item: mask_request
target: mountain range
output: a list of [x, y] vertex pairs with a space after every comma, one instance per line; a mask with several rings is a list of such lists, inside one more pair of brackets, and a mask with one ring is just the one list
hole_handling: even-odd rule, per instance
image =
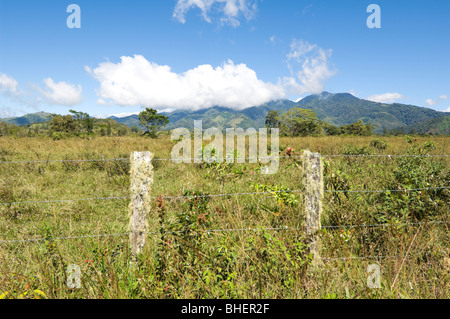
[[[320, 120], [336, 126], [351, 124], [361, 119], [365, 122], [369, 122], [375, 126], [375, 132], [380, 133], [385, 129], [391, 130], [400, 129], [406, 133], [437, 134], [443, 134], [450, 135], [450, 114], [433, 110], [428, 108], [396, 103], [392, 104], [380, 103], [358, 98], [348, 93], [333, 93], [323, 92], [319, 94], [310, 95], [297, 102], [286, 100], [279, 100], [241, 110], [235, 110], [227, 107], [217, 106], [196, 111], [183, 110], [161, 113], [169, 118], [169, 123], [165, 129], [172, 129], [180, 127], [192, 129], [194, 124], [194, 120], [202, 120], [203, 128], [216, 127], [220, 129], [231, 127], [240, 127], [246, 129], [250, 127], [261, 128], [265, 126], [265, 118], [270, 109], [281, 113], [294, 107], [313, 110]], [[0, 120], [11, 124], [24, 125], [36, 122], [44, 122], [49, 120], [50, 113], [40, 112], [19, 117]], [[139, 127], [139, 118], [137, 114], [124, 117], [112, 116], [108, 118], [131, 127], [135, 125]]]
[[[219, 106], [196, 111], [176, 111], [168, 113], [161, 113], [170, 118], [166, 129], [172, 129], [182, 127], [193, 129], [194, 120], [202, 120], [203, 128], [215, 127], [222, 129], [229, 127], [241, 127], [245, 129], [251, 127], [260, 128], [265, 126], [265, 117], [271, 109], [281, 113], [295, 107], [314, 110], [320, 120], [336, 126], [351, 124], [361, 119], [365, 122], [369, 122], [375, 126], [374, 132], [382, 133], [384, 128], [389, 130], [400, 129], [407, 133], [413, 132], [425, 134], [443, 134], [450, 135], [450, 114], [433, 110], [428, 108], [396, 103], [392, 104], [381, 103], [360, 99], [348, 93], [334, 93], [323, 92], [320, 94], [310, 95], [297, 102], [286, 100], [279, 100], [241, 110], [236, 110]], [[115, 120], [128, 126], [139, 125], [138, 114], [120, 118], [111, 117]]]

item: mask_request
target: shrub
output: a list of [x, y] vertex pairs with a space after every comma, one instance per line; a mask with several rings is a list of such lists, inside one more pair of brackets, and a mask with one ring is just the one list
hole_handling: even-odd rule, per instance
[[379, 138], [372, 140], [370, 143], [370, 147], [373, 147], [379, 150], [383, 150], [387, 148], [389, 145], [385, 140], [381, 138]]
[[369, 147], [365, 146], [346, 145], [344, 148], [343, 153], [345, 155], [370, 155], [372, 154], [372, 150]]

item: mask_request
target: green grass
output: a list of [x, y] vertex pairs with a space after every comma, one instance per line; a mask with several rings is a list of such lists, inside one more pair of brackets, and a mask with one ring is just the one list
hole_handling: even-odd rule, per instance
[[[449, 298], [449, 279], [450, 257], [448, 224], [402, 225], [406, 223], [448, 221], [449, 194], [448, 190], [381, 193], [325, 193], [322, 226], [387, 224], [396, 226], [384, 227], [325, 228], [321, 233], [321, 255], [325, 258], [369, 256], [388, 256], [393, 258], [365, 259], [325, 259], [323, 266], [315, 270], [311, 268], [305, 237], [302, 193], [281, 193], [276, 197], [264, 195], [215, 197], [203, 202], [184, 199], [152, 200], [148, 219], [150, 231], [147, 244], [137, 263], [132, 263], [128, 235], [118, 236], [61, 239], [57, 238], [128, 233], [128, 199], [74, 201], [55, 203], [27, 203], [0, 205], [0, 241], [46, 238], [42, 241], [0, 243], [0, 295], [7, 291], [10, 298], [19, 298], [26, 290], [28, 298], [39, 297], [34, 290], [41, 291], [49, 298]], [[0, 163], [0, 203], [129, 196], [129, 161], [99, 162]], [[154, 180], [150, 196], [182, 196], [188, 191], [206, 194], [221, 194], [255, 192], [258, 184], [267, 189], [302, 190], [301, 159], [281, 159], [279, 171], [273, 175], [261, 175], [256, 164], [213, 165], [177, 164], [167, 161], [154, 161]], [[448, 158], [429, 158], [425, 159], [374, 157], [325, 158], [325, 189], [370, 190], [440, 187], [449, 185]], [[169, 158], [174, 143], [166, 136], [157, 139], [137, 137], [72, 138], [56, 141], [49, 138], [0, 138], [0, 161], [129, 158], [132, 151], [151, 151], [156, 158]], [[373, 154], [448, 154], [450, 138], [434, 136], [435, 147], [424, 144], [427, 140], [423, 137], [410, 144], [402, 137], [384, 138], [388, 147], [379, 149], [370, 146], [374, 137], [308, 137], [304, 138], [280, 138], [280, 145], [293, 147], [296, 156], [306, 149], [328, 155], [368, 150]], [[80, 265], [82, 273], [82, 289], [67, 288], [67, 267], [70, 263]], [[370, 289], [367, 285], [367, 266], [375, 262], [381, 266], [381, 289]], [[207, 232], [227, 229], [259, 229], [255, 231]], [[295, 229], [279, 230], [264, 230], [286, 226]], [[391, 287], [398, 273], [396, 285]], [[402, 264], [409, 247], [410, 252]]]

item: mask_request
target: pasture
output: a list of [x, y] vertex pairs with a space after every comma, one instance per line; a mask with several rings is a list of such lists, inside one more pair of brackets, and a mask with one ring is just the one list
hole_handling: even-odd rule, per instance
[[[157, 139], [126, 136], [122, 137], [71, 138], [56, 140], [42, 137], [22, 138], [0, 138], [0, 295], [4, 298], [450, 298], [449, 183], [449, 157], [433, 156], [449, 154], [450, 137], [383, 137], [383, 143], [375, 137], [280, 137], [280, 148], [293, 147], [295, 156], [305, 149], [324, 155], [324, 192], [321, 237], [322, 266], [313, 269], [305, 238], [301, 158], [281, 158], [278, 173], [261, 176], [259, 164], [177, 164], [167, 160], [174, 144], [167, 135]], [[154, 180], [151, 191], [152, 208], [148, 215], [149, 235], [144, 251], [133, 264], [129, 242], [130, 153], [134, 151], [153, 152]], [[372, 264], [380, 265], [381, 288], [369, 288], [367, 267]], [[81, 288], [71, 288], [67, 285], [69, 265], [78, 265], [81, 270]], [[407, 157], [359, 156], [353, 155], [408, 155]]]

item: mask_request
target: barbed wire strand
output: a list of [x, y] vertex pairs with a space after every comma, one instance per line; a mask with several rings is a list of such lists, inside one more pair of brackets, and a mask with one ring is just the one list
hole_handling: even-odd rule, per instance
[[[102, 158], [103, 159], [71, 159], [49, 160], [35, 160], [13, 161], [0, 161], [0, 164], [13, 164], [36, 163], [53, 163], [76, 162], [100, 162], [123, 161], [129, 161], [129, 158], [110, 158], [106, 159]], [[450, 154], [422, 155], [417, 155], [395, 154], [388, 155], [382, 154], [374, 154], [376, 155], [366, 154], [355, 155], [347, 154], [332, 154], [330, 155], [324, 154], [320, 157], [386, 157], [390, 158], [395, 157], [419, 157], [423, 158], [444, 157], [450, 157]], [[242, 160], [275, 159], [298, 158], [302, 158], [302, 156], [296, 155], [289, 156], [278, 156], [256, 157], [242, 157], [238, 158], [228, 157], [220, 159], [224, 162], [228, 160]], [[170, 158], [154, 158], [153, 161], [170, 161], [182, 163], [186, 163], [183, 161], [192, 161], [196, 158], [180, 158], [176, 159]], [[213, 157], [209, 159], [217, 160], [218, 159]]]
[[[418, 157], [422, 158], [445, 157], [450, 157], [450, 155], [446, 154], [426, 155], [418, 155], [396, 154], [389, 155], [381, 154], [372, 155], [368, 154], [366, 155], [362, 154], [358, 155], [348, 155], [344, 154], [328, 155], [325, 154], [320, 157], [386, 157], [390, 158], [397, 157]], [[225, 163], [228, 160], [240, 160], [277, 159], [297, 158], [301, 158], [304, 156], [296, 155], [292, 155], [290, 156], [286, 155], [284, 156], [278, 156], [256, 157], [243, 157], [237, 158], [231, 157], [221, 158], [220, 160]], [[188, 164], [195, 160], [195, 158], [180, 158], [176, 159], [168, 158], [154, 158], [153, 161], [170, 161], [182, 163], [186, 163], [183, 161], [187, 161]], [[216, 162], [220, 158], [210, 157], [206, 158]], [[202, 159], [202, 163], [206, 163]]]
[[[150, 197], [150, 199], [180, 199], [203, 198], [228, 197], [233, 196], [258, 195], [272, 194], [281, 193], [299, 193], [304, 191], [302, 190], [281, 190], [279, 191], [256, 192], [234, 193], [217, 194], [205, 195], [192, 195], [174, 196]], [[72, 199], [54, 200], [32, 201], [28, 201], [6, 202], [0, 203], [0, 207], [2, 205], [37, 204], [58, 203], [79, 201], [102, 200], [114, 200], [131, 199], [130, 195], [123, 197], [98, 197], [90, 198]], [[372, 193], [395, 192], [404, 192], [415, 191], [432, 190], [449, 189], [450, 187], [432, 187], [430, 188], [402, 189], [388, 190], [324, 190], [324, 192], [351, 193]]]
[[389, 224], [368, 224], [350, 225], [346, 225], [326, 226], [322, 226], [321, 229], [340, 229], [351, 228], [366, 227], [370, 228], [383, 227], [407, 226], [412, 225], [418, 225], [439, 224], [446, 224], [450, 223], [450, 221], [433, 221], [429, 222], [425, 222], [409, 223]]
[[326, 257], [320, 258], [324, 261], [341, 260], [351, 260], [372, 259], [400, 259], [407, 258], [416, 257], [420, 255], [421, 254], [416, 251], [413, 252], [409, 252], [406, 256], [404, 255], [391, 255], [393, 256], [385, 255], [365, 256], [361, 256], [341, 257]]
[[400, 258], [398, 259], [405, 257], [403, 256], [389, 256], [378, 255], [374, 256], [361, 256], [343, 257], [328, 257], [322, 258], [320, 259], [324, 261], [341, 260], [350, 260], [373, 259], [381, 259]]
[[[272, 230], [277, 231], [286, 230], [290, 230], [301, 231], [305, 227], [299, 228], [284, 226], [285, 227], [269, 228], [246, 228], [224, 229], [218, 229], [204, 230], [208, 233], [229, 232], [261, 231], [267, 231]], [[66, 237], [59, 237], [51, 238], [55, 240], [78, 239], [83, 238], [110, 237], [130, 235], [133, 232], [128, 232], [126, 233], [105, 234], [95, 235], [72, 236]], [[332, 228], [357, 227], [388, 227], [399, 226], [395, 224], [382, 224], [368, 225], [362, 224], [360, 225], [332, 226], [322, 226], [321, 229]], [[43, 241], [48, 240], [45, 238], [39, 238], [37, 239], [31, 239], [9, 240], [0, 240], [0, 243], [32, 242]], [[417, 225], [436, 224], [440, 224], [449, 223], [449, 221], [437, 221], [433, 222], [406, 223], [400, 224], [401, 225]], [[183, 233], [183, 231], [167, 231], [163, 234], [170, 234]], [[160, 233], [156, 231], [154, 232], [147, 233], [147, 235], [152, 235]], [[365, 258], [364, 256], [359, 258]]]
[[[290, 228], [286, 226], [285, 227], [273, 228], [253, 228], [231, 229], [219, 229], [205, 230], [205, 232], [210, 233], [225, 232], [250, 231], [254, 231], [265, 230], [263, 231], [274, 230], [278, 231], [281, 230], [297, 230], [297, 228]], [[74, 236], [62, 237], [57, 237], [51, 239], [53, 240], [57, 240], [76, 239], [87, 238], [108, 237], [123, 236], [131, 234], [133, 232], [128, 232], [126, 233], [107, 234], [93, 235]], [[35, 242], [49, 240], [46, 238], [39, 238], [35, 239], [30, 239], [8, 240], [0, 240], [0, 243], [7, 243], [30, 242]], [[181, 233], [184, 231], [168, 231], [163, 234], [170, 234]], [[158, 234], [160, 232], [151, 232], [146, 235]]]
[[39, 204], [60, 203], [69, 202], [84, 201], [105, 200], [115, 200], [130, 199], [132, 198], [128, 196], [126, 197], [99, 197], [89, 198], [73, 199], [53, 200], [33, 201], [8, 202], [0, 203], [0, 206], [11, 205], [32, 204]]
[[[112, 237], [129, 235], [131, 233], [117, 233], [115, 234], [109, 234], [91, 235], [75, 236], [63, 237], [59, 237], [51, 238], [54, 240], [78, 239], [83, 238], [87, 238], [108, 237]], [[9, 240], [0, 240], [0, 243], [10, 243], [31, 242], [35, 242], [49, 240], [46, 238], [39, 238], [35, 239], [29, 239]]]
[[381, 190], [324, 190], [324, 192], [349, 193], [374, 193], [395, 192], [402, 192], [417, 191], [430, 190], [434, 190], [449, 189], [450, 187], [431, 187], [429, 188], [425, 188], [405, 189], [401, 189]]
[[40, 160], [20, 161], [0, 161], [0, 164], [14, 164], [33, 163], [54, 163], [75, 162], [102, 162], [123, 161], [129, 161], [129, 159], [127, 158], [112, 158], [108, 159], [76, 159], [56, 160]]

